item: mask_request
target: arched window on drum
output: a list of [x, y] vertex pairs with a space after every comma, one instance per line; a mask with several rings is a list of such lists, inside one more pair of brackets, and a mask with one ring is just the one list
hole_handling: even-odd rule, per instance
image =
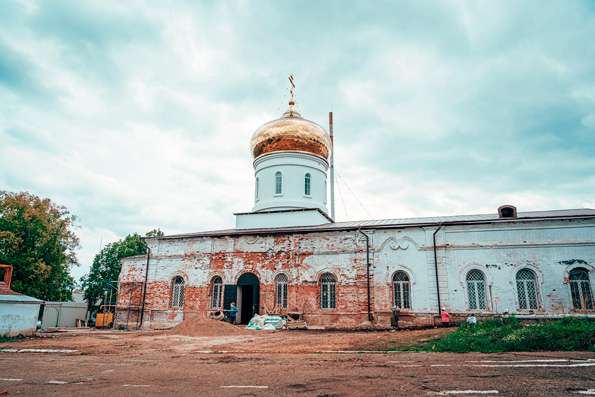
[[411, 309], [410, 288], [410, 280], [408, 275], [403, 271], [396, 271], [393, 276], [393, 302], [396, 307], [400, 309]]
[[304, 179], [304, 195], [309, 196], [311, 195], [311, 175], [310, 173], [306, 173]]
[[473, 269], [467, 273], [466, 280], [467, 289], [468, 297], [468, 301], [469, 309], [476, 310], [486, 310], [486, 293], [485, 278], [484, 273], [477, 269]]
[[283, 190], [283, 176], [281, 172], [279, 171], [275, 173], [275, 194], [282, 194]]
[[183, 307], [184, 303], [184, 295], [185, 283], [183, 278], [177, 275], [172, 281], [172, 289], [171, 304], [172, 308], [179, 309]]
[[588, 270], [584, 268], [575, 268], [569, 272], [570, 284], [573, 306], [575, 310], [593, 310], [594, 308], [593, 298]]

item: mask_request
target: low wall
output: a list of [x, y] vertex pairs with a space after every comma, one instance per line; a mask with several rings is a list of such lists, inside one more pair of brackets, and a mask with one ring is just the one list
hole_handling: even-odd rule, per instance
[[[400, 312], [399, 319], [399, 328], [420, 328], [431, 327], [439, 324], [440, 320], [438, 316], [431, 313]], [[392, 313], [388, 310], [383, 312], [378, 312], [374, 313], [374, 323], [376, 328], [391, 328], [391, 319]]]
[[36, 303], [21, 302], [17, 303], [7, 302], [0, 302], [0, 337], [12, 337], [20, 335], [26, 336], [33, 335], [36, 331], [37, 323], [39, 314], [40, 304]]
[[[303, 318], [309, 329], [354, 329], [358, 328], [367, 329], [376, 328], [387, 329], [391, 327], [391, 312], [377, 312], [373, 314], [374, 319], [372, 323], [368, 322], [368, 312], [343, 312], [330, 310], [326, 312], [304, 313]], [[186, 317], [190, 315], [200, 315], [207, 317], [208, 313], [199, 311], [157, 310], [146, 309], [143, 321], [143, 329], [164, 329], [173, 327], [180, 323]], [[408, 328], [431, 327], [440, 323], [439, 318], [431, 313], [401, 313], [399, 324], [401, 328]], [[116, 310], [115, 328], [134, 328], [138, 326], [139, 316], [139, 310], [128, 311], [126, 307]]]
[[76, 319], [84, 321], [86, 319], [87, 311], [87, 307], [86, 303], [64, 302], [45, 302], [43, 311], [42, 322], [42, 329], [47, 330], [48, 328], [59, 327], [76, 327]]

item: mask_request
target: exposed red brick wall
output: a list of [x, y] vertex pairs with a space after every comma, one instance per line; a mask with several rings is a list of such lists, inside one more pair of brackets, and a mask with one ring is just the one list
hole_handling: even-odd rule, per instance
[[[224, 276], [224, 284], [235, 283], [243, 272], [253, 272], [260, 279], [260, 313], [271, 312], [275, 309], [275, 293], [274, 276], [282, 271], [289, 275], [287, 311], [303, 313], [308, 324], [332, 327], [355, 327], [367, 321], [367, 290], [365, 245], [356, 243], [352, 234], [330, 236], [309, 234], [303, 235], [288, 235], [258, 237], [266, 240], [259, 251], [244, 237], [225, 237], [209, 239], [213, 247], [222, 247], [216, 252], [193, 252], [191, 243], [186, 244], [184, 253], [178, 252], [180, 246], [158, 252], [151, 257], [150, 272], [145, 305], [146, 313], [155, 313], [144, 317], [174, 322], [181, 320], [181, 312], [206, 314], [210, 309], [210, 281], [214, 274]], [[335, 309], [321, 309], [318, 279], [323, 272], [332, 272], [337, 278]], [[171, 307], [171, 296], [172, 292], [171, 277], [173, 273], [183, 275], [186, 281], [199, 273], [203, 281], [199, 285], [188, 280], [185, 287], [185, 298], [183, 310], [176, 310]], [[120, 280], [144, 280], [144, 274], [140, 269], [146, 265], [143, 260], [139, 259], [134, 263], [124, 267]], [[170, 272], [154, 282], [155, 271], [164, 272], [156, 269], [163, 260], [171, 261], [172, 256], [176, 258]], [[310, 258], [317, 255], [329, 264], [314, 267]], [[142, 300], [142, 282], [134, 293], [135, 299]], [[119, 306], [126, 306], [127, 298], [122, 294], [119, 298]], [[331, 253], [340, 255], [344, 263], [338, 263]], [[228, 279], [231, 273], [234, 280]]]
[[118, 292], [118, 296], [117, 305], [122, 307], [135, 306], [140, 306], [142, 301], [142, 297], [143, 283], [139, 282], [121, 282], [119, 286]]

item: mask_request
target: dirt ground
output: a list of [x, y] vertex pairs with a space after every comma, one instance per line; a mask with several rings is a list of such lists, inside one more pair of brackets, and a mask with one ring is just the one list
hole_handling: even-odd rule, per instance
[[[448, 329], [389, 332], [334, 332], [312, 331], [248, 332], [239, 330], [231, 335], [199, 336], [176, 335], [171, 332], [127, 332], [84, 330], [47, 334], [43, 337], [0, 344], [0, 395], [56, 395], [65, 396], [108, 395], [281, 396], [410, 396], [443, 395], [566, 396], [595, 394], [595, 354], [587, 352], [508, 353], [504, 354], [388, 353], [384, 351], [439, 336]], [[59, 351], [35, 352], [25, 349], [48, 349]]]

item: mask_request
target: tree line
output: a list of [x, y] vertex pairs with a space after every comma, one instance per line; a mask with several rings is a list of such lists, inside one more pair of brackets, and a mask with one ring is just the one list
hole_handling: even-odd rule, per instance
[[[69, 272], [73, 266], [80, 266], [75, 251], [81, 246], [75, 232], [77, 219], [66, 207], [58, 205], [47, 198], [42, 198], [27, 192], [15, 192], [0, 191], [0, 263], [13, 265], [13, 276], [11, 288], [15, 291], [47, 301], [68, 301], [72, 299], [72, 293], [77, 284]], [[95, 256], [89, 273], [80, 280], [88, 305], [92, 306], [102, 298], [105, 291], [115, 287], [111, 283], [119, 279], [120, 267], [120, 259], [129, 256], [144, 254], [147, 248], [145, 241], [139, 234], [133, 233], [120, 240], [105, 246]], [[164, 234], [158, 229], [154, 229], [145, 236], [159, 236]], [[112, 294], [114, 303], [116, 297]]]

